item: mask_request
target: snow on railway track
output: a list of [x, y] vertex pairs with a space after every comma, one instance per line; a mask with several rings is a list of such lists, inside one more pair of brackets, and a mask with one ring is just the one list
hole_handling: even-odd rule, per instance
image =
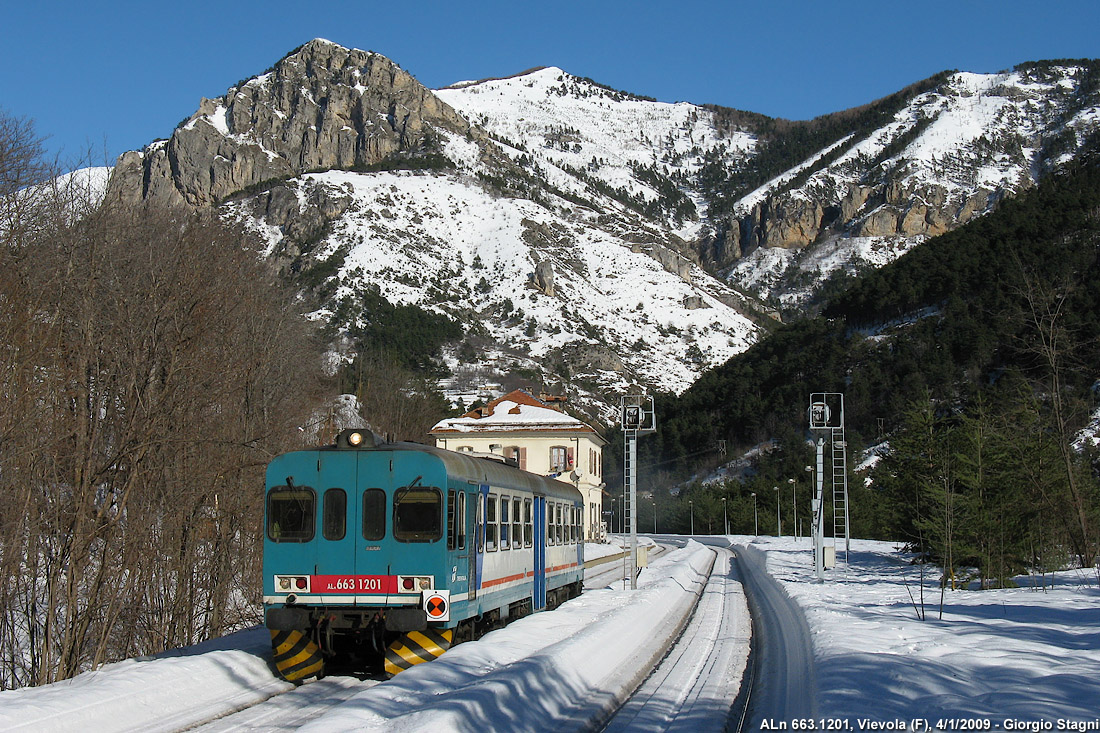
[[701, 730], [722, 730], [726, 728], [748, 664], [751, 627], [744, 590], [733, 563], [733, 552], [720, 547], [710, 578], [683, 634], [654, 672], [616, 714], [604, 729], [605, 733], [624, 733], [628, 731], [681, 731], [695, 733]]
[[378, 683], [374, 680], [360, 680], [353, 677], [333, 676], [301, 686], [241, 711], [190, 730], [194, 733], [273, 733], [285, 731], [294, 731], [356, 694]]

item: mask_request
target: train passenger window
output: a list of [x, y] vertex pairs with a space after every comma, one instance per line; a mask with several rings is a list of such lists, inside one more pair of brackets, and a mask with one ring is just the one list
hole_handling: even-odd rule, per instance
[[493, 495], [488, 495], [486, 504], [485, 541], [487, 551], [495, 551], [497, 548], [497, 497]]
[[475, 532], [476, 542], [476, 550], [479, 554], [484, 551], [484, 517], [485, 497], [479, 494], [476, 506]]
[[523, 534], [525, 547], [531, 547], [533, 543], [532, 499], [524, 499], [524, 512], [523, 516], [524, 526]]
[[512, 540], [514, 548], [521, 548], [523, 543], [522, 534], [521, 511], [522, 502], [520, 497], [515, 497], [513, 500], [512, 525]]
[[386, 530], [386, 495], [382, 489], [372, 488], [364, 490], [363, 497], [363, 521], [362, 526], [363, 538], [370, 541], [376, 541], [384, 538]]
[[346, 531], [346, 507], [347, 499], [346, 492], [339, 488], [332, 488], [325, 491], [323, 498], [322, 519], [322, 532], [324, 539], [332, 541], [344, 539]]
[[503, 550], [509, 549], [510, 545], [509, 539], [510, 533], [509, 527], [510, 525], [510, 498], [506, 495], [500, 496], [500, 549]]
[[442, 538], [442, 492], [436, 488], [416, 486], [402, 487], [395, 492], [393, 510], [394, 524], [393, 531], [395, 540], [408, 542], [431, 542]]
[[311, 488], [286, 486], [273, 488], [268, 495], [268, 513], [267, 533], [269, 538], [276, 542], [306, 542], [313, 539], [315, 532], [315, 493]]
[[563, 541], [563, 507], [560, 503], [556, 505], [556, 524], [555, 522], [556, 540], [560, 545]]

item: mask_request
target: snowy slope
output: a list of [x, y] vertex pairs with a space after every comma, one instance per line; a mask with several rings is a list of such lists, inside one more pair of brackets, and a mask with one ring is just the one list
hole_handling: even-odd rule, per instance
[[[807, 290], [789, 285], [793, 279], [819, 283], [841, 267], [855, 273], [860, 266], [881, 266], [931, 237], [990, 211], [997, 201], [1032, 187], [1042, 175], [1071, 159], [1100, 127], [1100, 97], [1089, 81], [1088, 69], [1073, 65], [1039, 65], [996, 74], [953, 73], [936, 89], [914, 96], [888, 123], [865, 135], [845, 138], [837, 144], [838, 154], [796, 186], [789, 185], [793, 175], [786, 173], [739, 200], [735, 208], [742, 217], [759, 217], [761, 205], [805, 211], [810, 239], [755, 249], [726, 272], [730, 280], [765, 295], [774, 294], [790, 304], [804, 300]], [[840, 214], [835, 223], [824, 227], [820, 219]], [[815, 251], [827, 248], [828, 256]]]
[[[405, 172], [361, 173], [332, 171], [305, 176], [305, 180], [352, 196], [351, 209], [335, 225], [316, 257], [324, 259], [341, 247], [348, 248], [340, 274], [341, 288], [336, 297], [351, 297], [356, 288], [376, 283], [385, 297], [393, 303], [412, 303], [467, 322], [478, 321], [500, 349], [496, 356], [502, 371], [508, 362], [529, 367], [577, 349], [605, 352], [610, 361], [621, 361], [624, 369], [573, 370], [574, 380], [589, 380], [606, 392], [624, 388], [630, 379], [677, 392], [689, 387], [701, 369], [720, 363], [751, 345], [758, 327], [718, 298], [733, 293], [698, 267], [690, 268], [690, 282], [664, 268], [657, 260], [596, 226], [593, 216], [566, 216], [528, 200], [498, 196], [463, 173], [440, 175]], [[554, 274], [554, 295], [548, 295], [532, 284], [536, 259], [550, 261]], [[702, 307], [685, 308], [686, 298], [699, 298]]]
[[[715, 127], [712, 111], [690, 103], [669, 104], [638, 98], [572, 75], [554, 66], [503, 79], [461, 83], [435, 93], [473, 122], [485, 128], [499, 138], [512, 142], [541, 163], [580, 172], [648, 202], [659, 197], [652, 182], [640, 179], [635, 169], [639, 166], [654, 166], [662, 178], [689, 180], [702, 168], [704, 152], [721, 148], [723, 156], [730, 162], [742, 161], [754, 151], [757, 138], [746, 131], [722, 136]], [[705, 213], [705, 201], [699, 196], [692, 197], [700, 215], [698, 220], [680, 223], [677, 233], [687, 239], [699, 233]]]

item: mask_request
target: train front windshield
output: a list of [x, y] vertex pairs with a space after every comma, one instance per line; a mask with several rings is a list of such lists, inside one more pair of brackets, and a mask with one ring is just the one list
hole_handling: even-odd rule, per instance
[[413, 542], [429, 542], [439, 540], [442, 536], [442, 494], [438, 488], [406, 487], [396, 491], [394, 499], [394, 538], [400, 541]]
[[271, 490], [268, 496], [268, 535], [272, 540], [282, 542], [306, 542], [311, 540], [314, 534], [315, 498], [313, 490], [290, 487], [278, 487]]

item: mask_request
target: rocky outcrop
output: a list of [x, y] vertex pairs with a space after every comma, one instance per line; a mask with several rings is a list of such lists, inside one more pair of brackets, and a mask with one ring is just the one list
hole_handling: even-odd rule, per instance
[[842, 196], [810, 198], [801, 192], [784, 192], [768, 198], [754, 206], [748, 214], [732, 221], [729, 227], [738, 234], [738, 247], [717, 253], [722, 258], [714, 261], [718, 267], [729, 265], [742, 255], [758, 247], [797, 249], [809, 247], [828, 234], [869, 237], [906, 236], [935, 236], [946, 232], [988, 211], [1002, 193], [979, 188], [973, 192], [962, 190], [950, 195], [946, 186], [903, 179], [886, 181], [874, 186], [848, 184]]
[[151, 198], [197, 206], [216, 203], [233, 194], [313, 170], [362, 168], [398, 156], [438, 153], [443, 133], [455, 133], [483, 141], [485, 135], [389, 59], [375, 53], [349, 49], [317, 38], [278, 62], [269, 72], [234, 87], [224, 97], [202, 100], [197, 111], [174, 131], [170, 139], [149, 145], [144, 151], [124, 153], [118, 160], [109, 193], [124, 202]]
[[553, 297], [555, 293], [554, 284], [554, 271], [551, 263], [548, 259], [544, 259], [536, 263], [533, 279], [534, 284], [537, 289], [546, 295]]

